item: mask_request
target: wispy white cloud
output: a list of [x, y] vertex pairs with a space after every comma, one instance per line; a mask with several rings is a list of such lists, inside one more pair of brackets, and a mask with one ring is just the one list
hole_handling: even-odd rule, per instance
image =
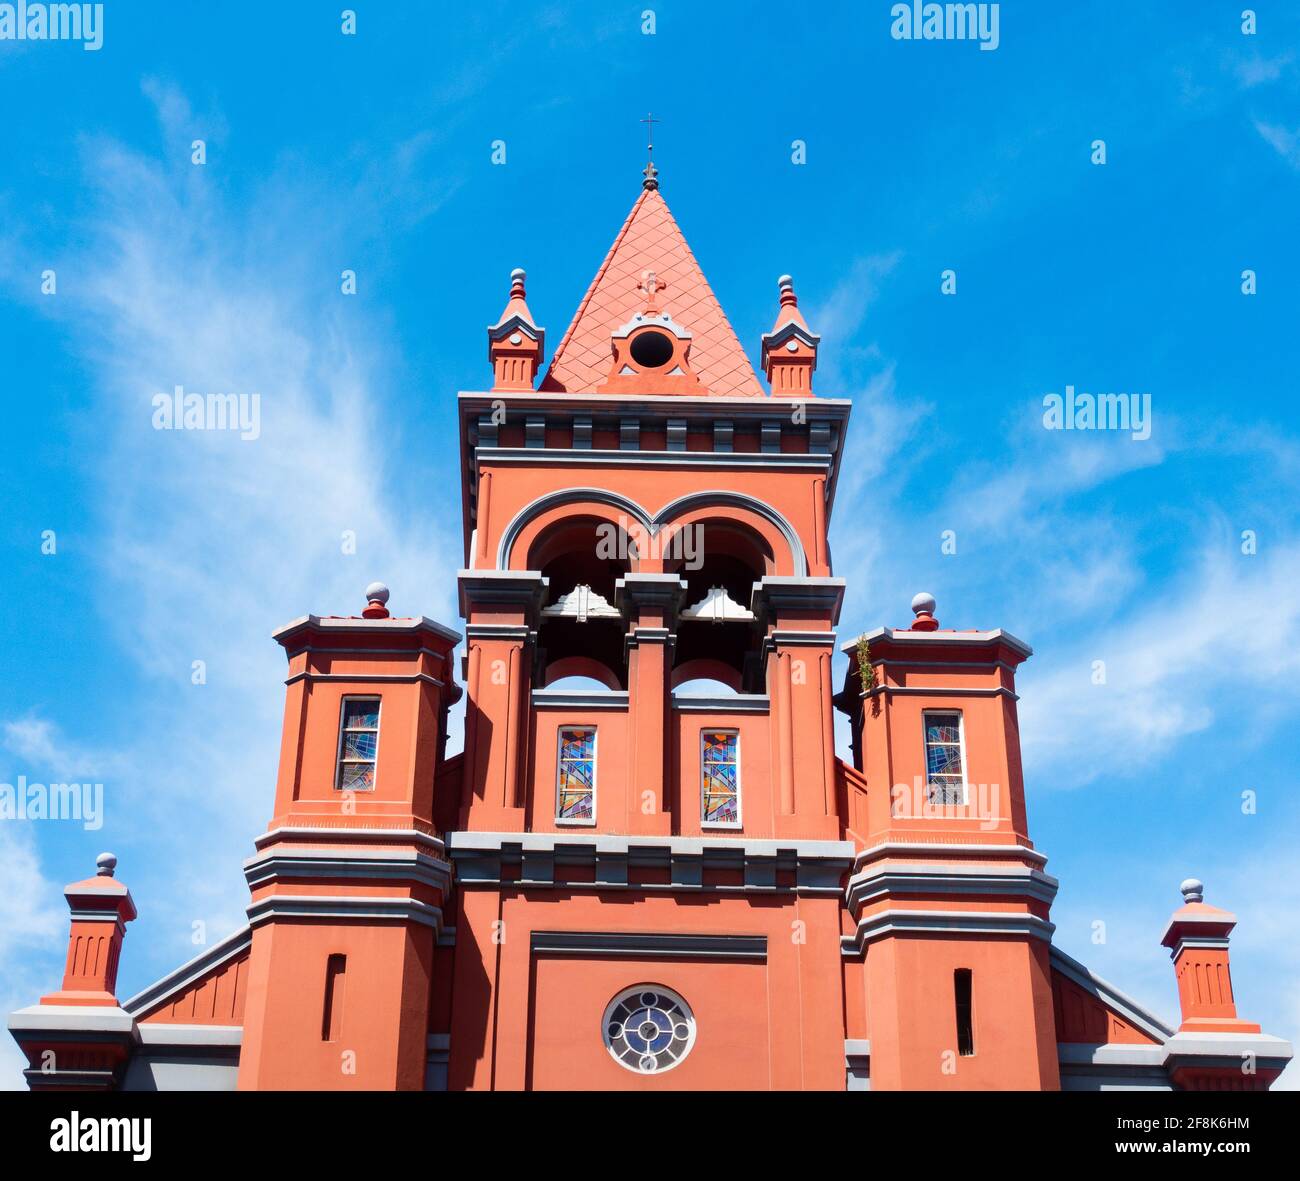
[[[1159, 760], [1180, 739], [1208, 728], [1221, 710], [1233, 710], [1244, 696], [1255, 702], [1272, 690], [1288, 692], [1300, 667], [1300, 603], [1293, 590], [1300, 582], [1300, 546], [1290, 543], [1273, 544], [1263, 554], [1243, 556], [1230, 537], [1222, 536], [1182, 578], [1125, 614], [1123, 622], [1088, 632], [1053, 652], [1047, 664], [1022, 678], [1021, 729], [1027, 768], [1042, 788], [1078, 786], [1106, 775], [1128, 775]], [[1232, 692], [1225, 695], [1220, 669], [1227, 653], [1232, 657]], [[1104, 661], [1105, 683], [1094, 683], [1094, 661]]]
[[1233, 64], [1233, 71], [1241, 87], [1245, 89], [1252, 89], [1260, 85], [1277, 81], [1294, 60], [1295, 54], [1287, 52], [1270, 58], [1259, 55], [1237, 58]]
[[[108, 623], [107, 638], [140, 675], [134, 725], [116, 749], [95, 756], [123, 771], [105, 783], [105, 839], [118, 853], [142, 909], [122, 969], [128, 977], [145, 955], [187, 958], [193, 921], [205, 920], [214, 939], [239, 922], [248, 896], [237, 867], [271, 812], [282, 714], [283, 654], [269, 637], [273, 627], [306, 612], [357, 613], [365, 584], [380, 577], [392, 587], [394, 613], [430, 614], [455, 623], [454, 576], [462, 555], [456, 507], [437, 495], [427, 511], [398, 510], [392, 459], [399, 427], [384, 412], [386, 387], [394, 368], [384, 325], [339, 291], [340, 231], [312, 209], [318, 196], [310, 175], [279, 175], [249, 202], [227, 198], [212, 172], [106, 141], [87, 144], [85, 185], [96, 201], [59, 307], [94, 379], [81, 461], [98, 483], [92, 518], [82, 523], [98, 571], [97, 606]], [[151, 398], [180, 384], [188, 391], [258, 394], [261, 401], [261, 436], [246, 442], [233, 432], [153, 430]], [[5, 743], [25, 757], [58, 761], [61, 741], [52, 723], [32, 715], [6, 724]], [[160, 83], [149, 83], [166, 140], [188, 143], [193, 114], [182, 94]], [[393, 172], [399, 190], [429, 144], [422, 140], [399, 148]], [[357, 215], [372, 214], [383, 199], [378, 174], [362, 175]], [[192, 683], [194, 661], [205, 661], [205, 683]], [[181, 832], [203, 833], [203, 840], [175, 842]], [[355, 554], [345, 553], [344, 535], [355, 536]]]
[[1293, 168], [1300, 169], [1300, 131], [1294, 131], [1282, 125], [1255, 119], [1254, 125], [1256, 130], [1265, 141]]

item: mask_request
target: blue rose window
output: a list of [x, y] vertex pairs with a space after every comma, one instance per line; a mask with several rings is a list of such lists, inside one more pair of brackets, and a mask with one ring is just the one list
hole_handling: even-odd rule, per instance
[[639, 985], [621, 992], [606, 1008], [602, 1030], [604, 1041], [612, 1056], [625, 1068], [642, 1074], [661, 1073], [676, 1065], [689, 1053], [695, 1039], [695, 1020], [689, 1008], [680, 996], [657, 985]]

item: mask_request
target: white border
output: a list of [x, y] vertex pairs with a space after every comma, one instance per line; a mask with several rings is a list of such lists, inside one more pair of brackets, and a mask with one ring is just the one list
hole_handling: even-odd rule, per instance
[[[645, 982], [622, 990], [612, 998], [605, 1008], [601, 1023], [600, 1034], [603, 1042], [612, 1059], [622, 1068], [640, 1077], [652, 1077], [666, 1074], [686, 1059], [693, 1049], [697, 1034], [697, 1023], [692, 1009], [682, 996], [674, 990], [653, 982]], [[676, 1060], [660, 1069], [646, 1071], [625, 1062], [617, 1055], [608, 1035], [608, 1030], [611, 1014], [618, 1005], [630, 996], [638, 995], [645, 991], [654, 991], [670, 998], [683, 1010], [689, 1030], [686, 1046]]]

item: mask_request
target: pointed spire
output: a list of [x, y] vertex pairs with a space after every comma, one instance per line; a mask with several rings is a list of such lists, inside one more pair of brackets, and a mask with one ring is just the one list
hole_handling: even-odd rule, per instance
[[812, 374], [815, 369], [820, 336], [812, 333], [799, 309], [792, 278], [787, 274], [779, 277], [780, 304], [773, 329], [762, 337], [762, 365], [774, 396], [807, 397], [812, 395]]
[[526, 273], [521, 267], [511, 271], [511, 286], [508, 301], [498, 322], [488, 328], [490, 361], [494, 367], [494, 390], [531, 390], [544, 353], [544, 330], [537, 325], [527, 304], [525, 287]]
[[641, 192], [591, 283], [553, 357], [540, 389], [549, 392], [590, 393], [610, 375], [612, 333], [646, 310], [645, 272], [652, 271], [667, 287], [659, 290], [658, 308], [691, 337], [690, 367], [702, 387], [698, 392], [714, 395], [763, 397], [763, 391], [752, 366], [659, 190], [646, 187]]
[[643, 171], [643, 189], [653, 191], [659, 188], [658, 171], [653, 161], [653, 124], [661, 121], [654, 118], [651, 112], [641, 121], [647, 124], [647, 163]]

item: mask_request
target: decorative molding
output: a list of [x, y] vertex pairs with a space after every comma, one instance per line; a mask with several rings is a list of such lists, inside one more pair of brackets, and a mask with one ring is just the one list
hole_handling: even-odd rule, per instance
[[928, 865], [899, 867], [888, 864], [859, 872], [850, 878], [846, 887], [846, 903], [855, 914], [867, 903], [899, 895], [943, 896], [954, 895], [979, 895], [1029, 899], [1050, 905], [1057, 894], [1059, 881], [1039, 870], [1020, 867], [996, 868], [974, 868]]
[[329, 826], [294, 825], [272, 828], [255, 838], [254, 845], [259, 849], [285, 838], [303, 838], [315, 841], [338, 841], [371, 843], [388, 842], [400, 844], [417, 844], [425, 847], [435, 856], [442, 857], [446, 846], [440, 838], [410, 827], [346, 826], [333, 825]]
[[674, 691], [671, 700], [673, 709], [683, 713], [743, 713], [770, 714], [770, 697], [765, 694], [703, 695], [695, 695]]
[[[518, 511], [503, 531], [498, 547], [495, 571], [463, 571], [460, 576], [495, 573], [502, 576], [522, 573], [510, 570], [513, 547], [524, 527], [538, 515], [552, 508], [585, 501], [603, 504], [621, 510], [640, 524], [652, 537], [684, 512], [703, 507], [730, 507], [748, 510], [774, 524], [787, 541], [796, 578], [807, 577], [808, 562], [799, 534], [784, 516], [757, 498], [726, 489], [703, 490], [680, 497], [666, 504], [652, 517], [640, 504], [620, 494], [599, 487], [572, 487], [543, 494]], [[722, 461], [713, 452], [651, 452], [637, 454], [636, 461], [655, 455], [663, 458], [657, 462], [706, 461], [714, 465]], [[722, 458], [726, 460], [770, 462], [774, 458], [806, 459], [806, 456], [767, 457], [749, 452]], [[590, 456], [611, 456], [624, 462], [630, 459], [619, 452], [591, 451]]]
[[251, 928], [279, 918], [334, 919], [403, 922], [412, 922], [427, 926], [438, 932], [442, 929], [443, 915], [439, 908], [412, 898], [385, 896], [271, 895], [250, 904], [247, 911]]
[[372, 635], [388, 633], [395, 634], [411, 634], [424, 632], [441, 637], [455, 646], [461, 642], [461, 633], [427, 617], [393, 617], [381, 619], [304, 615], [274, 630], [271, 637], [287, 648], [286, 640], [300, 630], [315, 629], [327, 634], [339, 634]]
[[530, 938], [531, 950], [535, 953], [577, 956], [622, 956], [642, 958], [701, 959], [748, 959], [765, 960], [767, 955], [767, 937], [763, 935], [718, 934], [714, 935], [684, 934], [664, 934], [631, 932], [533, 931]]
[[996, 629], [984, 631], [919, 631], [878, 627], [852, 639], [840, 649], [844, 654], [852, 656], [860, 639], [865, 639], [869, 644], [880, 639], [901, 644], [916, 644], [925, 646], [948, 645], [959, 647], [979, 647], [1003, 644], [1027, 658], [1033, 655], [1033, 649], [1026, 643], [1003, 629]]
[[531, 703], [534, 708], [545, 708], [582, 710], [586, 709], [627, 712], [630, 694], [624, 690], [584, 690], [534, 689], [531, 693]]
[[450, 866], [447, 861], [416, 850], [353, 850], [345, 852], [287, 847], [261, 853], [245, 861], [244, 872], [250, 891], [274, 881], [325, 878], [351, 880], [378, 880], [421, 883], [447, 893], [451, 884]]
[[866, 847], [857, 854], [854, 863], [855, 873], [868, 863], [881, 859], [922, 854], [934, 857], [1020, 858], [1040, 866], [1045, 865], [1048, 859], [1044, 854], [1028, 846], [1017, 844], [1012, 845], [992, 844], [890, 841]]
[[889, 909], [876, 912], [859, 920], [854, 934], [842, 937], [845, 954], [863, 955], [869, 943], [887, 936], [984, 935], [1033, 937], [1049, 943], [1055, 928], [1054, 924], [1035, 915], [1021, 912], [933, 911], [905, 909]]
[[[754, 839], [742, 837], [636, 837], [567, 831], [556, 833], [495, 833], [460, 831], [449, 834], [449, 850], [461, 888], [556, 886], [570, 891], [624, 889], [650, 893], [685, 891], [712, 893], [776, 893], [840, 895], [842, 878], [852, 859], [852, 842]], [[743, 882], [731, 885], [704, 885], [704, 870], [741, 870]], [[569, 881], [556, 868], [567, 866], [594, 867], [593, 881]], [[637, 869], [669, 870], [668, 883], [631, 881]], [[794, 884], [777, 886], [778, 871], [794, 873]], [[519, 876], [504, 876], [502, 866], [519, 867]]]

